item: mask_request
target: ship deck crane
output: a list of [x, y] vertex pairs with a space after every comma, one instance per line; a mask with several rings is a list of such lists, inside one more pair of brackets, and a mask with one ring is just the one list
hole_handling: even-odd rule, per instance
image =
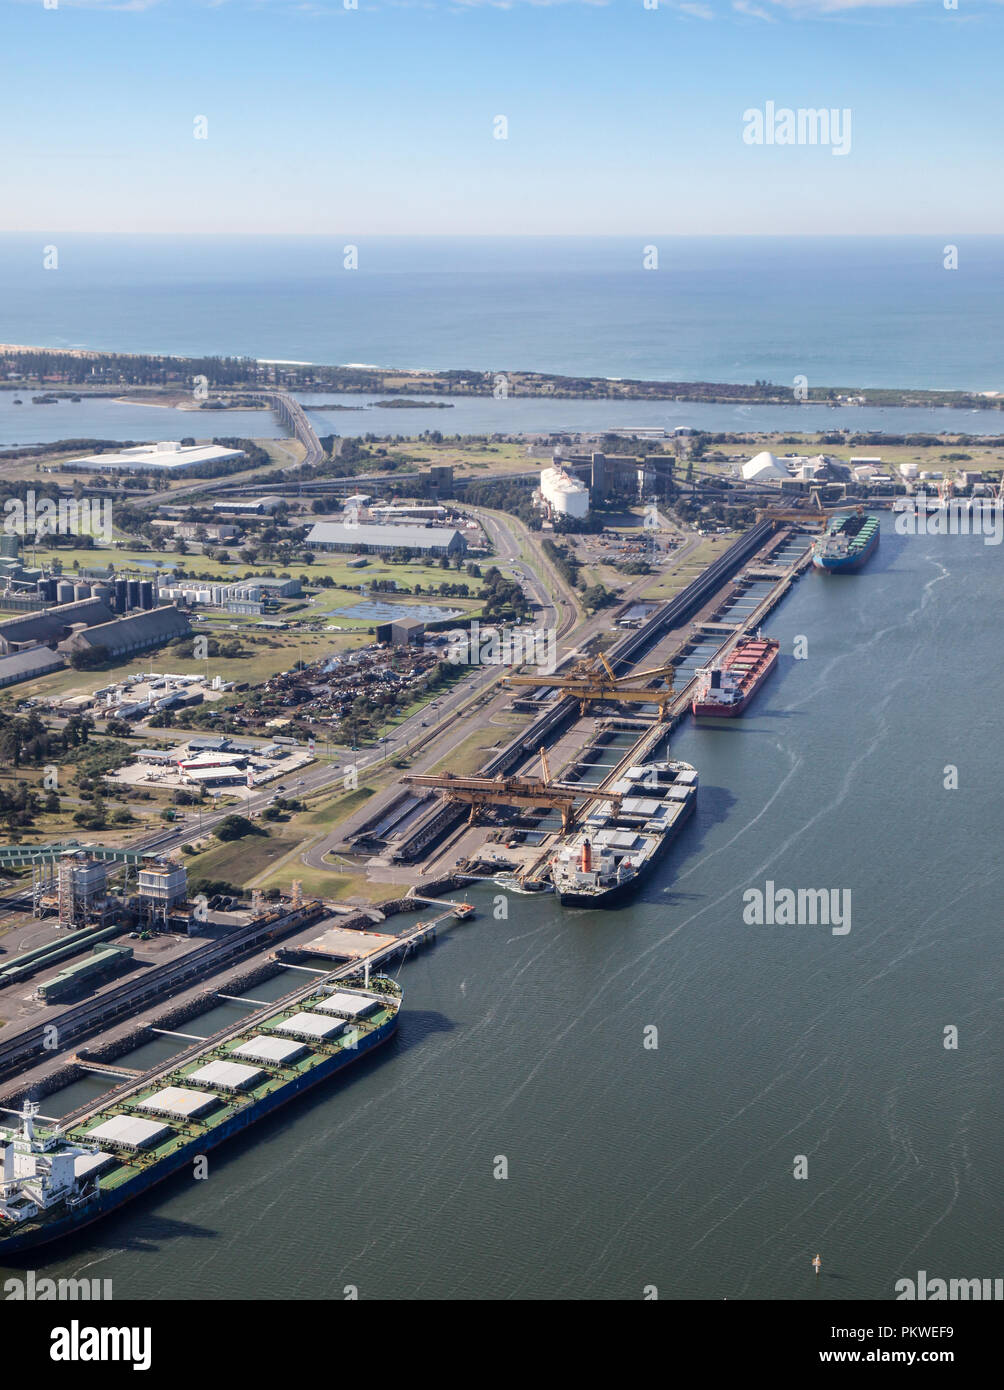
[[[507, 676], [502, 682], [508, 688], [556, 688], [580, 701], [580, 714], [585, 715], [590, 701], [605, 700], [654, 704], [658, 706], [658, 717], [661, 722], [674, 695], [675, 666], [670, 664], [617, 677], [605, 654], [599, 653], [599, 667], [580, 662], [567, 675]], [[661, 679], [665, 684], [659, 688], [646, 688], [640, 681]]]

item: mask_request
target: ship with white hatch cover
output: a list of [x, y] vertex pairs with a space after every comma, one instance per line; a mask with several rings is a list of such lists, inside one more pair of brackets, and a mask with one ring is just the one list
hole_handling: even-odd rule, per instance
[[36, 1101], [25, 1100], [17, 1128], [0, 1127], [0, 1265], [11, 1255], [72, 1234], [123, 1206], [221, 1143], [358, 1060], [391, 1037], [396, 1030], [402, 999], [400, 986], [383, 976], [370, 983], [367, 970], [362, 990], [337, 979], [334, 972], [244, 1021], [221, 1041], [166, 1065], [100, 1103], [83, 1119], [43, 1124]]
[[550, 860], [550, 875], [560, 903], [565, 906], [612, 906], [635, 890], [658, 863], [694, 811], [698, 789], [698, 773], [692, 765], [677, 759], [630, 766], [603, 794], [580, 827], [560, 840]]

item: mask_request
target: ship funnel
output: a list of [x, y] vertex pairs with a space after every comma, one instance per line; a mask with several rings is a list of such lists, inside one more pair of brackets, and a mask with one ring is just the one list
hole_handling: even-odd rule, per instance
[[583, 843], [581, 855], [581, 868], [582, 872], [587, 873], [591, 871], [591, 845], [587, 838]]

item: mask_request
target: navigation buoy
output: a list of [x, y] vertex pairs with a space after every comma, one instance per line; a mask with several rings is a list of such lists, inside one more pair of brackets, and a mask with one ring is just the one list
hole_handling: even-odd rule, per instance
[[811, 1263], [817, 1276], [820, 1274], [821, 1266], [821, 1256], [817, 1253]]

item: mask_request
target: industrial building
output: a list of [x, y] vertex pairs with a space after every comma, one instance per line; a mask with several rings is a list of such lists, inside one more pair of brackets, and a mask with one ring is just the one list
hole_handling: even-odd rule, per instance
[[366, 524], [347, 525], [343, 522], [317, 522], [307, 536], [306, 545], [312, 549], [350, 551], [368, 550], [378, 553], [388, 553], [403, 550], [436, 555], [463, 556], [467, 549], [466, 541], [460, 530], [418, 526]]
[[79, 927], [95, 921], [103, 925], [109, 908], [107, 891], [108, 865], [104, 860], [95, 858], [83, 850], [66, 852], [60, 858], [57, 877], [58, 907], [59, 923], [61, 927]]
[[239, 515], [260, 515], [271, 514], [284, 504], [284, 499], [276, 494], [252, 499], [237, 499], [214, 502], [213, 509], [217, 511]]
[[779, 484], [783, 481], [790, 481], [792, 474], [770, 451], [762, 451], [741, 466], [741, 475], [744, 481], [758, 483]]
[[388, 643], [394, 646], [416, 644], [421, 642], [425, 632], [425, 623], [417, 619], [396, 619], [391, 622], [377, 625], [375, 632], [376, 640], [381, 643]]
[[54, 644], [65, 638], [80, 624], [86, 627], [110, 623], [115, 615], [105, 600], [99, 597], [87, 597], [78, 602], [65, 602], [51, 608], [8, 619], [0, 624], [0, 653], [8, 653], [33, 648], [40, 644]]
[[147, 612], [141, 612], [78, 631], [58, 645], [58, 650], [69, 653], [91, 651], [108, 660], [131, 655], [163, 644], [172, 639], [190, 634], [191, 625], [187, 616], [174, 606], [163, 606]]
[[94, 947], [91, 954], [66, 967], [57, 975], [39, 984], [35, 992], [39, 999], [47, 1003], [54, 1003], [75, 996], [85, 988], [102, 982], [130, 965], [133, 957], [132, 947], [103, 945]]
[[431, 520], [446, 520], [447, 510], [445, 506], [438, 504], [416, 504], [388, 504], [370, 507], [370, 513], [373, 518], [385, 522], [392, 522], [397, 518], [414, 517]]
[[141, 918], [146, 922], [167, 926], [170, 915], [184, 906], [187, 896], [187, 872], [183, 865], [151, 855], [141, 866], [138, 876], [138, 897]]
[[215, 445], [203, 445], [185, 446], [178, 442], [166, 441], [158, 443], [140, 446], [67, 460], [62, 466], [64, 470], [105, 472], [127, 470], [178, 473], [201, 464], [232, 461], [247, 458], [243, 451]]
[[66, 665], [63, 657], [46, 646], [39, 645], [31, 648], [25, 648], [14, 653], [0, 657], [0, 688], [23, 681], [30, 680], [62, 668]]
[[[202, 581], [181, 581], [161, 585], [158, 591], [161, 600], [182, 601], [191, 604], [197, 603], [227, 608], [231, 603], [260, 605], [281, 598], [302, 596], [302, 586], [298, 577], [253, 576], [247, 579], [227, 584]], [[227, 611], [245, 611], [240, 608]]]

